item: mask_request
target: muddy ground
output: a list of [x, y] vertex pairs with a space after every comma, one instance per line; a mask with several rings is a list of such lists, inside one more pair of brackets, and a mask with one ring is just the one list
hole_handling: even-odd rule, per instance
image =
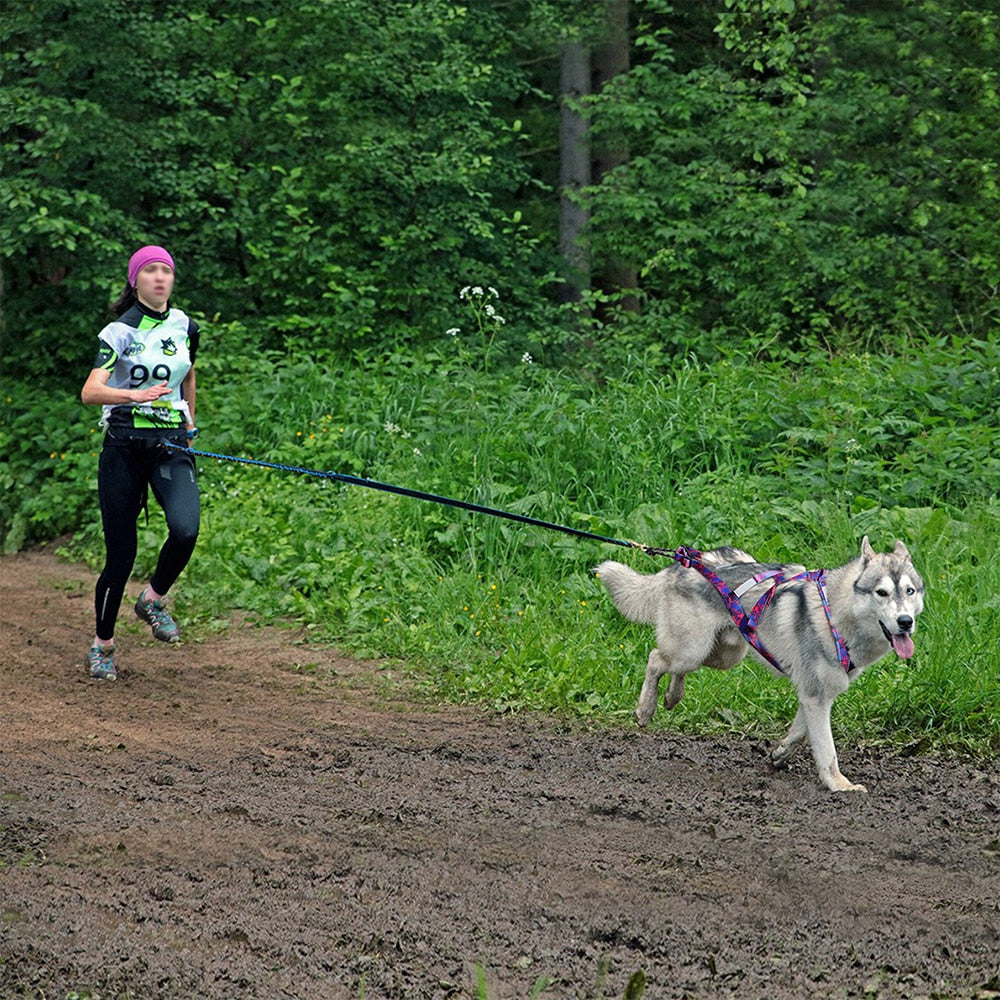
[[543, 717], [498, 717], [476, 710], [421, 704], [387, 681], [388, 665], [353, 661], [281, 627], [202, 627], [176, 648], [154, 642], [124, 606], [119, 634], [119, 662], [128, 672], [116, 685], [86, 679], [81, 660], [91, 633], [92, 574], [41, 551], [0, 559], [0, 997], [7, 998], [309, 998], [621, 998], [645, 976], [645, 998], [875, 998], [988, 997], [1000, 994], [1000, 775], [996, 764], [869, 752], [841, 743], [842, 769], [871, 794], [835, 796], [818, 786], [807, 753], [782, 772], [769, 769], [764, 745], [733, 739], [694, 740], [662, 731], [596, 730]]

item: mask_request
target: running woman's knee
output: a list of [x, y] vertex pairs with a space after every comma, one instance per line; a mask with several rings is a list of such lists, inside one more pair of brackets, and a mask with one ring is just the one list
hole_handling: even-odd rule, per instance
[[172, 543], [177, 546], [184, 548], [189, 547], [193, 548], [199, 535], [200, 523], [198, 518], [179, 520], [169, 526], [169, 536]]

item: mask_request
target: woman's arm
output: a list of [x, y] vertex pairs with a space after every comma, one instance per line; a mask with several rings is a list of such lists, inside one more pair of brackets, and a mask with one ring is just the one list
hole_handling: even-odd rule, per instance
[[84, 404], [107, 405], [115, 405], [127, 403], [141, 403], [152, 402], [171, 391], [167, 381], [141, 390], [108, 387], [107, 383], [111, 376], [111, 372], [101, 368], [93, 368], [90, 373], [81, 391], [81, 399]]
[[192, 429], [196, 426], [195, 413], [196, 391], [196, 377], [195, 368], [192, 366], [182, 381], [181, 386], [182, 398], [187, 402], [190, 416], [190, 421], [188, 425], [188, 429]]

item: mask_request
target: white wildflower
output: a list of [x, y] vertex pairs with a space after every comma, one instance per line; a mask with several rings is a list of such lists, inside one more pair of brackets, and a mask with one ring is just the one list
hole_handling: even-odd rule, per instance
[[387, 421], [384, 426], [385, 431], [389, 434], [392, 435], [400, 433], [401, 430], [400, 426], [390, 421]]
[[456, 337], [461, 332], [460, 328], [454, 327], [447, 330], [446, 333], [447, 336]]
[[533, 358], [531, 354], [527, 351], [523, 353], [521, 360], [523, 364], [528, 364], [533, 363]]
[[470, 286], [464, 286], [460, 291], [459, 295], [462, 300], [466, 298], [470, 291]]

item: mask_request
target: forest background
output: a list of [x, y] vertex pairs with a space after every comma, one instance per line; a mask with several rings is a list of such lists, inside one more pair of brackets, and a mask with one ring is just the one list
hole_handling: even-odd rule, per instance
[[[881, 738], [994, 753], [1000, 746], [998, 373], [1000, 18], [988, 0], [707, 0], [504, 0], [280, 3], [249, 0], [103, 2], [36, 0], [2, 9], [0, 244], [2, 343], [0, 526], [6, 551], [62, 536], [72, 555], [100, 562], [95, 492], [96, 418], [77, 399], [129, 254], [145, 241], [168, 245], [179, 264], [176, 301], [204, 325], [199, 417], [206, 449], [373, 477], [658, 545], [736, 542], [765, 559], [842, 563], [867, 531], [880, 546], [904, 537], [929, 580], [928, 610], [916, 666], [888, 665], [844, 711], [842, 725]], [[349, 649], [403, 659], [437, 695], [617, 717], [632, 705], [649, 635], [616, 619], [587, 568], [608, 553], [584, 544], [409, 501], [201, 460], [206, 520], [195, 565], [174, 599], [193, 628], [210, 629], [230, 607], [297, 619]], [[763, 729], [791, 710], [786, 690], [758, 671], [706, 680], [670, 719], [679, 726]], [[152, 518], [140, 559], [151, 560], [162, 527]]]

